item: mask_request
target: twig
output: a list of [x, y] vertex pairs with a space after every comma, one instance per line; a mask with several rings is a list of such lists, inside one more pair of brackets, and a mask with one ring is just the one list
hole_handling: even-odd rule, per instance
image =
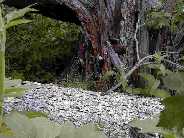
[[[136, 24], [136, 29], [134, 35], [134, 39], [136, 43], [136, 48], [137, 60], [140, 61], [139, 48], [139, 42], [137, 36], [137, 32], [138, 34], [139, 29], [145, 25], [145, 23], [144, 23], [140, 25], [140, 16]], [[141, 15], [141, 17], [142, 17], [142, 16]]]
[[148, 59], [152, 59], [154, 56], [155, 55], [151, 55], [147, 56], [143, 58], [137, 63], [136, 63], [132, 69], [126, 74], [124, 78], [126, 79], [137, 69], [141, 66], [142, 66], [142, 62], [143, 62]]
[[147, 63], [142, 63], [141, 66], [149, 65], [152, 64], [156, 64], [153, 62], [145, 62]]
[[[127, 79], [130, 75], [131, 77], [131, 75], [135, 70], [144, 65], [153, 64], [155, 64], [153, 62], [149, 62], [143, 63], [146, 59], [151, 59], [155, 56], [154, 55], [151, 55], [147, 56], [143, 58], [137, 63], [135, 65], [124, 77], [124, 79]], [[122, 85], [122, 82], [119, 82], [119, 83], [107, 91], [105, 94], [107, 94], [117, 89], [118, 88]], [[166, 59], [163, 59], [163, 61], [164, 61], [177, 66], [178, 67], [182, 69], [184, 69], [184, 66], [183, 66], [179, 64]]]
[[[151, 59], [155, 56], [154, 55], [150, 55], [148, 56], [147, 56], [143, 58], [138, 62], [137, 62], [131, 70], [126, 74], [125, 73], [124, 79], [126, 79], [130, 76], [131, 76], [132, 73], [141, 66], [145, 64], [142, 64], [145, 60], [150, 59]], [[119, 82], [118, 84], [114, 86], [110, 89], [104, 93], [102, 93], [102, 95], [105, 94], [107, 94], [115, 90], [121, 86], [122, 84], [122, 82]]]
[[139, 24], [140, 20], [139, 18], [136, 24], [136, 29], [134, 34], [134, 38], [136, 43], [136, 48], [137, 60], [139, 61], [140, 60], [139, 49], [139, 42], [137, 38], [137, 34], [139, 29]]
[[170, 64], [174, 65], [179, 68], [182, 69], [184, 69], [184, 66], [181, 65], [170, 60], [164, 59], [162, 60]]
[[168, 54], [179, 54], [181, 52], [177, 52], [176, 50], [176, 52], [172, 51], [174, 52], [168, 51], [161, 51], [161, 53], [164, 52]]

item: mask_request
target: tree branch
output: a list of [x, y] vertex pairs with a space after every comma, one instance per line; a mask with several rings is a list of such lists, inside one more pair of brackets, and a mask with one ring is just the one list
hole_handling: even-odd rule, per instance
[[170, 60], [164, 59], [162, 60], [170, 64], [174, 65], [179, 68], [182, 69], [184, 69], [184, 66], [183, 66], [178, 63], [176, 63]]
[[134, 38], [136, 43], [136, 50], [137, 60], [139, 61], [140, 60], [139, 49], [139, 42], [137, 36], [137, 34], [139, 29], [139, 25], [140, 19], [138, 19], [138, 22], [136, 24], [136, 29], [134, 34]]
[[[131, 76], [134, 71], [143, 65], [145, 64], [142, 64], [144, 61], [148, 59], [152, 59], [154, 56], [155, 55], [150, 55], [145, 57], [141, 59], [139, 59], [141, 60], [134, 65], [134, 66], [129, 72], [125, 74], [124, 79], [126, 79], [130, 76]], [[122, 85], [122, 82], [119, 82], [118, 84], [114, 86], [110, 89], [104, 93], [103, 93], [100, 95], [109, 94], [111, 92], [112, 92], [118, 88]]]

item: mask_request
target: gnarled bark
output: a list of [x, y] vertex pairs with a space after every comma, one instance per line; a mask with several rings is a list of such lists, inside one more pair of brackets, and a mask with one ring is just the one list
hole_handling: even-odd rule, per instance
[[[93, 48], [93, 55], [95, 58], [100, 57], [107, 61], [103, 63], [107, 64], [103, 66], [106, 71], [110, 66], [110, 64], [108, 56], [108, 49], [104, 47], [106, 46], [106, 42], [110, 40], [111, 39], [120, 39], [121, 22], [123, 19], [121, 9], [127, 6], [132, 8], [130, 9], [134, 9], [135, 2], [132, 0], [129, 2], [124, 1], [120, 0], [87, 0], [89, 1], [83, 0], [17, 0], [16, 3], [14, 1], [10, 0], [6, 0], [5, 3], [10, 6], [14, 6], [20, 8], [24, 7], [28, 5], [36, 3], [39, 4], [34, 8], [38, 8], [42, 14], [45, 14], [51, 17], [56, 18], [63, 20], [67, 20], [79, 24], [83, 27], [85, 34], [90, 41]], [[123, 30], [127, 32], [126, 33], [131, 30], [132, 30], [133, 25], [129, 24], [135, 22], [133, 21], [128, 24], [126, 24], [129, 29]], [[123, 18], [127, 18], [123, 20], [126, 20], [131, 19], [133, 16], [131, 11], [130, 14]]]

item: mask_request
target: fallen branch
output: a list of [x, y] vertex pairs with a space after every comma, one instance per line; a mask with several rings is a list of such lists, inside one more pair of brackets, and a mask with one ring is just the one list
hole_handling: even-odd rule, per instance
[[[127, 80], [129, 76], [131, 76], [133, 72], [142, 66], [151, 64], [155, 64], [152, 62], [145, 62], [145, 60], [152, 59], [154, 58], [154, 55], [150, 55], [145, 57], [141, 59], [140, 60], [140, 61], [136, 63], [132, 69], [127, 73], [125, 74], [124, 79], [126, 79]], [[122, 85], [122, 82], [119, 82], [118, 84], [114, 86], [110, 89], [104, 93], [101, 94], [103, 95], [104, 94], [108, 94], [112, 92], [118, 88]], [[179, 64], [163, 58], [162, 60], [169, 63], [174, 65], [181, 69], [184, 69], [184, 66], [183, 66]], [[164, 57], [166, 56], [161, 56]]]
[[183, 66], [178, 63], [176, 63], [172, 61], [165, 59], [163, 59], [163, 61], [176, 66], [177, 68], [184, 69], [184, 66]]
[[[128, 79], [129, 75], [130, 77], [134, 71], [143, 65], [145, 64], [141, 64], [146, 60], [149, 59], [153, 59], [154, 57], [154, 55], [150, 55], [145, 57], [141, 59], [140, 60], [140, 61], [134, 65], [134, 66], [129, 72], [125, 74], [124, 79]], [[111, 93], [112, 92], [118, 88], [122, 85], [122, 82], [119, 82], [119, 83], [104, 93], [102, 93], [102, 95]]]

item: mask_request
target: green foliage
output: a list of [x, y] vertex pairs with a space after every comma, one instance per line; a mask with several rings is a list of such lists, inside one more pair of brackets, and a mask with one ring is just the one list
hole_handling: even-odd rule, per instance
[[1, 116], [0, 125], [1, 127], [2, 117], [4, 115], [3, 112], [3, 108], [2, 110], [4, 97], [19, 97], [23, 95], [25, 93], [26, 89], [22, 87], [21, 86], [21, 80], [12, 80], [9, 78], [5, 78], [5, 81], [3, 87], [4, 90], [2, 95], [1, 93], [1, 99], [3, 100], [0, 100], [0, 108]]
[[170, 24], [169, 23], [170, 17], [171, 16], [166, 13], [162, 11], [153, 11], [148, 14], [149, 18], [148, 22], [147, 20], [146, 22], [149, 27], [152, 27], [156, 29], [159, 29], [163, 27], [168, 26], [169, 28]]
[[9, 13], [5, 16], [5, 25], [6, 29], [19, 25], [24, 24], [30, 23], [32, 21], [30, 20], [24, 19], [22, 18], [26, 13], [34, 11], [38, 11], [29, 7], [33, 6], [31, 4], [30, 6], [23, 8], [24, 9], [15, 10]]
[[0, 137], [2, 135], [6, 137], [12, 136], [13, 134], [13, 133], [10, 128], [6, 127], [8, 126], [3, 122], [0, 122]]
[[6, 25], [6, 29], [13, 27], [17, 25], [30, 23], [32, 20], [22, 19], [18, 19], [13, 21], [12, 21]]
[[[161, 103], [165, 105], [165, 109], [161, 113], [161, 114], [151, 119], [141, 120], [136, 120], [129, 123], [131, 126], [141, 128], [140, 133], [161, 133], [164, 138], [184, 138], [184, 101], [184, 74], [183, 70], [177, 71], [176, 70], [172, 71], [166, 68], [163, 63], [168, 62], [169, 64], [175, 65], [175, 63], [171, 62], [169, 63], [167, 59], [169, 59], [169, 55], [164, 55], [160, 52], [154, 54], [152, 58], [142, 63], [151, 63], [148, 65], [144, 66], [144, 73], [139, 73], [140, 79], [139, 77], [139, 82], [143, 82], [141, 86], [137, 87], [133, 83], [133, 87], [130, 87], [128, 80], [124, 80], [125, 77], [129, 72], [126, 74], [120, 74], [120, 78], [117, 78], [118, 82], [127, 82], [123, 83], [125, 91], [131, 93], [137, 94], [141, 94], [147, 96], [154, 96], [163, 98]], [[147, 26], [157, 30], [162, 29], [166, 29], [170, 32], [172, 37], [176, 37], [180, 32], [184, 22], [184, 0], [176, 0], [176, 4], [174, 10], [169, 12], [165, 12], [161, 7], [156, 8], [149, 11], [146, 18], [146, 22]], [[133, 68], [129, 70], [131, 74], [132, 69], [142, 67], [141, 60]], [[170, 92], [176, 92], [176, 96], [171, 96]], [[177, 44], [171, 37], [173, 45]], [[162, 0], [163, 3], [166, 0]]]
[[175, 90], [176, 92], [176, 94], [183, 95], [184, 95], [184, 82], [183, 84], [184, 80], [184, 72], [171, 72], [170, 74], [163, 78], [163, 83], [166, 88], [170, 90]]
[[165, 107], [165, 109], [161, 112], [160, 116], [158, 115], [152, 118], [153, 119], [137, 120], [130, 122], [130, 125], [133, 127], [141, 128], [141, 133], [159, 133], [163, 134], [164, 138], [180, 138], [184, 137], [183, 131], [184, 127], [184, 106], [183, 108], [184, 102], [184, 96], [174, 96], [166, 98], [162, 101], [162, 103]]
[[158, 97], [163, 98], [169, 97], [170, 95], [167, 90], [161, 89], [159, 88], [160, 82], [160, 80], [157, 80], [153, 75], [146, 73], [140, 73], [141, 78], [145, 79], [144, 80], [144, 86], [141, 88], [132, 88], [132, 89], [130, 88], [129, 87], [128, 92], [136, 94], [141, 94], [147, 96], [154, 96]]
[[12, 80], [11, 78], [5, 78], [5, 84], [4, 82], [5, 87], [9, 88], [14, 87], [20, 86], [22, 81], [21, 79], [16, 79]]
[[162, 104], [166, 105], [165, 106], [165, 110], [161, 112], [160, 119], [158, 126], [169, 129], [176, 129], [178, 131], [182, 131], [182, 130], [184, 127], [184, 105], [183, 107], [184, 103], [184, 96], [174, 96], [167, 98], [162, 101]]
[[163, 131], [161, 127], [157, 127], [157, 125], [159, 121], [159, 115], [155, 115], [157, 116], [152, 117], [152, 119], [147, 118], [149, 119], [139, 120], [134, 120], [129, 123], [130, 126], [134, 127], [141, 128], [140, 132], [143, 133], [161, 133]]
[[163, 77], [171, 73], [171, 72], [173, 72], [168, 69], [162, 64], [155, 63], [157, 64], [150, 64], [146, 66], [146, 67], [155, 71], [156, 78], [159, 79], [161, 77]]
[[[15, 112], [8, 114], [5, 118], [5, 122], [7, 125], [12, 131], [14, 135], [10, 137], [13, 138], [58, 138], [87, 138], [85, 137], [92, 138], [105, 138], [105, 135], [102, 133], [96, 130], [96, 129], [95, 125], [89, 124], [79, 128], [75, 128], [71, 123], [65, 123], [64, 125], [60, 125], [54, 122], [52, 122], [47, 119], [43, 117], [29, 118], [19, 113]], [[4, 138], [2, 134], [1, 138]]]
[[11, 11], [13, 12], [8, 13], [5, 17], [5, 21], [7, 26], [9, 26], [9, 23], [13, 22], [17, 20], [21, 21], [22, 22], [21, 20], [25, 20], [21, 18], [26, 14], [26, 13], [34, 11], [38, 11], [29, 7], [33, 6], [31, 5], [29, 6], [28, 6], [22, 9]]
[[80, 27], [74, 24], [57, 21], [53, 19], [36, 14], [27, 15], [28, 20], [32, 19], [32, 23], [17, 26], [8, 30], [7, 37], [8, 38], [6, 50], [7, 50], [6, 57], [6, 67], [7, 69], [6, 74], [14, 78], [19, 78], [24, 80], [28, 80], [42, 82], [49, 82], [54, 80], [56, 76], [60, 74], [66, 65], [70, 63], [71, 58], [74, 56], [76, 47], [76, 42], [78, 39], [80, 31]]
[[[52, 122], [47, 119], [42, 117], [37, 117], [43, 115], [40, 113], [33, 112], [25, 113], [27, 116], [20, 114], [16, 112], [11, 113], [5, 116], [3, 116], [3, 110], [1, 109], [0, 130], [0, 137], [3, 138], [57, 138], [85, 138], [86, 136], [90, 138], [105, 138], [104, 134], [97, 132], [94, 126], [90, 125], [80, 128], [77, 129], [73, 127], [75, 126], [70, 125], [60, 126], [59, 124]], [[25, 90], [22, 88], [15, 87], [20, 84], [20, 80], [13, 80], [7, 79], [5, 83], [5, 56], [4, 58], [5, 53], [6, 31], [7, 28], [9, 27], [28, 22], [25, 20], [19, 20], [24, 14], [30, 11], [32, 11], [27, 7], [21, 10], [12, 12], [6, 16], [6, 22], [5, 24], [2, 14], [2, 10], [0, 6], [0, 30], [1, 28], [0, 34], [1, 38], [0, 39], [1, 43], [0, 44], [1, 51], [0, 52], [0, 102], [0, 108], [2, 108], [3, 104], [3, 99], [6, 94], [8, 94], [8, 96], [13, 96], [23, 92]], [[33, 56], [36, 58], [36, 55]]]
[[40, 112], [37, 112], [33, 111], [35, 112], [31, 111], [28, 112], [27, 111], [21, 112], [21, 113], [25, 115], [29, 118], [42, 117], [46, 117], [48, 116], [44, 113]]
[[163, 59], [163, 57], [160, 52], [155, 53], [153, 56], [154, 61], [155, 59], [155, 63], [160, 64]]
[[95, 90], [95, 81], [86, 81], [88, 82], [80, 81], [66, 81], [68, 82], [64, 82], [61, 84], [65, 87], [76, 88], [80, 88], [84, 90]]
[[173, 32], [176, 31], [177, 27], [178, 24], [183, 23], [184, 23], [184, 4], [183, 0], [177, 0], [176, 3], [175, 9], [170, 13], [168, 13], [159, 8], [156, 8], [148, 12], [147, 17], [146, 24], [150, 27], [156, 29], [160, 29], [164, 27], [169, 27]]
[[102, 80], [108, 80], [113, 76], [117, 74], [115, 72], [111, 70], [112, 71], [108, 71], [102, 76]]
[[127, 89], [128, 87], [128, 81], [125, 77], [125, 72], [123, 71], [119, 71], [116, 75], [116, 80], [119, 82], [121, 82], [122, 89], [123, 91]]
[[162, 134], [164, 138], [178, 138], [174, 132], [168, 129], [162, 128], [163, 127], [158, 127], [159, 119], [159, 115], [155, 115], [157, 116], [153, 116], [151, 119], [147, 118], [149, 119], [139, 120], [134, 120], [129, 123], [130, 126], [135, 127], [140, 129], [139, 132], [142, 133], [158, 133]]
[[8, 88], [6, 89], [5, 90], [5, 96], [8, 97], [18, 97], [23, 95], [25, 91], [25, 89], [23, 88]]
[[6, 78], [5, 81], [5, 85], [4, 83], [5, 87], [4, 97], [17, 97], [21, 96], [25, 93], [26, 89], [22, 87], [21, 86], [21, 80], [11, 80], [10, 78]]
[[172, 133], [166, 133], [168, 134], [163, 134], [163, 137], [166, 138], [176, 138], [176, 136]]
[[8, 80], [5, 81], [5, 53], [6, 35], [6, 30], [8, 25], [9, 27], [9, 24], [12, 24], [12, 22], [17, 21], [17, 22], [10, 26], [21, 24], [24, 23], [20, 21], [22, 17], [23, 16], [28, 12], [32, 11], [34, 10], [29, 7], [23, 8], [23, 9], [11, 12], [6, 14], [4, 18], [4, 12], [2, 7], [3, 7], [2, 3], [1, 2], [0, 9], [0, 45], [0, 107], [0, 125], [2, 128], [3, 124], [3, 109], [2, 109], [4, 97], [7, 96], [15, 96], [22, 94], [25, 90], [25, 89], [17, 87], [15, 87], [17, 84], [17, 82]]

